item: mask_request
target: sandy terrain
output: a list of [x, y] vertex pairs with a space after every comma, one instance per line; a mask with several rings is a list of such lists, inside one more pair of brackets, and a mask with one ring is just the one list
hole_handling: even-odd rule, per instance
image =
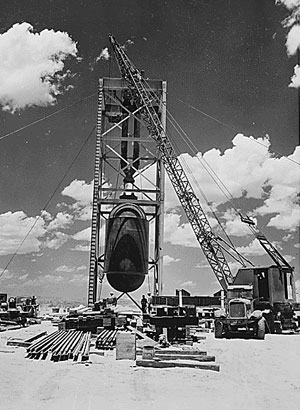
[[222, 366], [220, 372], [195, 369], [149, 369], [137, 368], [133, 361], [115, 361], [115, 352], [107, 352], [105, 356], [91, 355], [92, 365], [76, 364], [72, 361], [57, 363], [25, 359], [25, 349], [6, 346], [7, 337], [27, 338], [49, 327], [49, 323], [44, 323], [40, 326], [34, 326], [24, 329], [0, 333], [0, 358], [1, 362], [0, 383], [0, 408], [7, 410], [97, 410], [107, 408], [111, 410], [146, 410], [150, 409], [181, 410], [199, 409], [212, 410], [300, 410], [300, 335], [267, 335], [265, 341], [247, 340], [215, 340], [212, 334], [207, 334], [207, 339], [198, 345], [209, 353], [216, 356], [216, 362]]

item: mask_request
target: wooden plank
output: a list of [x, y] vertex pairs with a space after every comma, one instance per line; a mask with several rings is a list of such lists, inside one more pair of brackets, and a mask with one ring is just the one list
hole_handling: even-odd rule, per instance
[[17, 325], [19, 324], [15, 321], [11, 320], [1, 320], [0, 318], [0, 325]]
[[47, 335], [47, 331], [42, 331], [44, 332], [39, 333], [34, 336], [30, 338], [25, 340], [24, 342], [27, 343], [31, 343], [36, 340], [42, 337], [43, 336]]
[[187, 349], [183, 350], [179, 349], [163, 349], [159, 350], [157, 349], [155, 353], [158, 353], [162, 355], [178, 354], [183, 355], [207, 355], [207, 352], [194, 349]]
[[135, 328], [134, 328], [131, 326], [127, 326], [126, 325], [127, 329], [136, 334], [137, 337], [141, 339], [139, 340], [137, 340], [137, 345], [138, 347], [149, 346], [154, 346], [158, 344], [158, 343]]
[[190, 368], [201, 369], [205, 370], [220, 371], [220, 366], [215, 364], [209, 364], [205, 363], [201, 364], [197, 363], [187, 363], [175, 361], [174, 362], [170, 361], [164, 362], [165, 361], [147, 360], [136, 360], [136, 365], [141, 367], [162, 368], [175, 368], [173, 367]]
[[154, 358], [154, 359], [167, 360], [193, 360], [197, 361], [206, 362], [215, 361], [215, 356], [199, 355], [184, 355], [178, 354], [174, 355], [172, 354], [169, 355], [165, 354], [162, 355], [158, 353], [155, 353]]
[[23, 326], [21, 325], [14, 325], [16, 326], [10, 325], [12, 326], [1, 327], [0, 325], [0, 330], [1, 332], [4, 331], [17, 330], [23, 328]]
[[22, 340], [18, 340], [10, 339], [12, 340], [7, 340], [7, 346], [13, 346], [22, 347], [26, 347], [26, 348], [30, 346], [32, 344], [27, 342], [26, 342]]

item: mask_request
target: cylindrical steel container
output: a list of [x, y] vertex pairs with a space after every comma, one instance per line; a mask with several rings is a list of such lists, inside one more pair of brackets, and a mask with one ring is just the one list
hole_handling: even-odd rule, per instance
[[139, 288], [144, 282], [145, 276], [148, 272], [148, 257], [149, 235], [149, 225], [144, 212], [139, 206], [131, 203], [117, 205], [111, 212], [106, 225], [105, 259], [104, 266], [104, 271], [107, 276], [107, 280], [114, 289], [121, 292], [131, 292]]

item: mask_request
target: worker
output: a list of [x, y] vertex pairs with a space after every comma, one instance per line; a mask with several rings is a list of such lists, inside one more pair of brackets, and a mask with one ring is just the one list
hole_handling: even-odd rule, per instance
[[158, 341], [161, 347], [169, 347], [170, 345], [170, 343], [169, 343], [165, 334], [160, 334], [159, 337]]
[[112, 307], [117, 305], [117, 299], [112, 291], [111, 293], [110, 291], [110, 296], [107, 300], [108, 307], [109, 306], [111, 306]]
[[147, 303], [148, 303], [146, 298], [145, 295], [142, 295], [141, 302], [141, 308], [143, 313], [146, 313], [147, 311]]
[[148, 314], [150, 314], [152, 307], [152, 299], [151, 292], [148, 292], [147, 295], [147, 306]]

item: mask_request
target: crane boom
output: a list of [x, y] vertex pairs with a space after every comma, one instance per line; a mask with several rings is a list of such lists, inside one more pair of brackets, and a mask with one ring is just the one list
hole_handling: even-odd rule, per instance
[[137, 107], [141, 108], [141, 116], [148, 130], [149, 134], [155, 141], [166, 171], [197, 239], [214, 273], [223, 289], [227, 289], [228, 285], [232, 283], [233, 277], [222, 250], [214, 234], [207, 218], [181, 164], [174, 151], [170, 141], [164, 129], [154, 106], [154, 98], [150, 92], [146, 82], [143, 78], [141, 73], [131, 62], [125, 52], [123, 47], [118, 44], [113, 36], [109, 34], [109, 39], [120, 70], [122, 78], [126, 80], [131, 91]]
[[266, 252], [268, 254], [278, 267], [279, 269], [286, 268], [290, 269], [292, 272], [294, 269], [275, 247], [266, 237], [255, 225], [255, 223], [252, 219], [247, 216], [242, 216], [244, 215], [240, 214], [240, 218], [243, 223], [247, 224], [255, 237], [259, 242]]

